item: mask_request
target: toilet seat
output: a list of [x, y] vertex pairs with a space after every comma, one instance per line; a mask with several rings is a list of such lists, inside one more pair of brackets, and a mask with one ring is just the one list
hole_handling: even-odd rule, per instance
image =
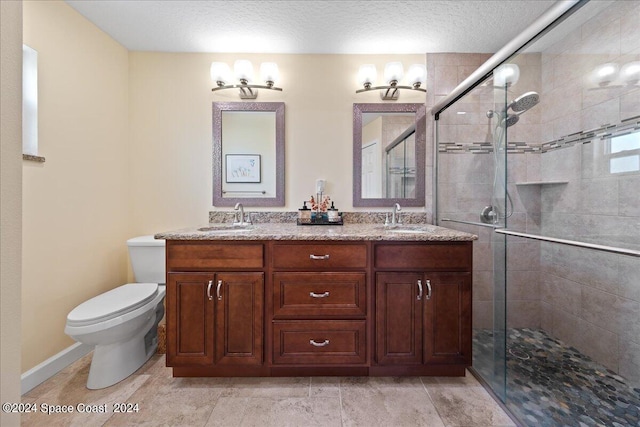
[[147, 304], [157, 296], [158, 292], [158, 283], [129, 283], [92, 298], [73, 309], [67, 316], [67, 325], [74, 327], [87, 326], [107, 321], [133, 311]]

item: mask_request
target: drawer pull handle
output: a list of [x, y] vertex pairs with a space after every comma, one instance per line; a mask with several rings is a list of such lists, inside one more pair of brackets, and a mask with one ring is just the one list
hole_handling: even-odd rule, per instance
[[423, 289], [422, 282], [423, 281], [419, 280], [417, 282], [419, 292], [417, 298], [417, 300], [421, 300], [423, 295]]
[[427, 290], [426, 300], [430, 300], [432, 295], [432, 289], [431, 285], [430, 280], [426, 280]]
[[318, 255], [310, 254], [310, 259], [313, 260], [328, 260], [330, 256], [329, 254], [323, 255]]
[[324, 298], [329, 297], [330, 293], [331, 292], [327, 291], [321, 294], [316, 293], [312, 292], [309, 293], [310, 297], [315, 298]]
[[329, 340], [325, 340], [322, 342], [318, 342], [312, 339], [308, 342], [312, 345], [316, 347], [323, 347], [329, 345]]
[[208, 283], [207, 290], [207, 294], [208, 300], [212, 300], [213, 298], [213, 296], [211, 294], [211, 288], [213, 284], [213, 282], [211, 279]]
[[216, 293], [217, 298], [218, 300], [222, 300], [221, 289], [221, 285], [222, 287], [223, 281], [221, 280], [219, 280], [217, 284]]

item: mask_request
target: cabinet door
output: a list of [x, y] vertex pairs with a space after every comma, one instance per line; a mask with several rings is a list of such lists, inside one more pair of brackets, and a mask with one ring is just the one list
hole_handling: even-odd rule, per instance
[[441, 273], [435, 274], [427, 273], [425, 277], [425, 293], [429, 284], [431, 291], [430, 298], [425, 298], [424, 305], [424, 362], [428, 364], [471, 364], [471, 274], [451, 274]]
[[376, 356], [378, 364], [382, 365], [399, 364], [406, 365], [422, 363], [422, 321], [423, 301], [419, 298], [420, 294], [418, 283], [423, 278], [421, 274], [411, 273], [376, 273]]
[[209, 299], [207, 291], [211, 289], [214, 278], [214, 274], [182, 273], [169, 273], [166, 293], [167, 313], [167, 366], [199, 365], [211, 365], [213, 361], [213, 336], [214, 302]]
[[214, 297], [216, 301], [215, 326], [215, 364], [220, 365], [230, 364], [237, 365], [261, 365], [263, 360], [263, 342], [264, 330], [263, 325], [264, 309], [264, 273], [217, 273], [216, 278], [216, 292]]

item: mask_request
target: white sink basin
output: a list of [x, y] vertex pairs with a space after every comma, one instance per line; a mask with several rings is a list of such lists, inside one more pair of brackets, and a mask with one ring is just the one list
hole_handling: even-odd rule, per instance
[[214, 225], [216, 226], [211, 226], [198, 228], [198, 231], [201, 231], [211, 233], [237, 233], [250, 232], [252, 228], [230, 225]]
[[396, 233], [413, 234], [434, 233], [434, 227], [430, 225], [424, 224], [417, 224], [413, 225], [385, 226], [385, 232]]

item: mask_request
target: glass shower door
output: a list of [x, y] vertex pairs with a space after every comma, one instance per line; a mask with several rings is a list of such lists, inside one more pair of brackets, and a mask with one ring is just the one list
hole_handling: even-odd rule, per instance
[[436, 210], [438, 225], [475, 234], [479, 237], [474, 243], [473, 302], [473, 369], [504, 402], [506, 394], [506, 240], [504, 235], [494, 233], [495, 227], [504, 227], [508, 216], [508, 201], [506, 187], [506, 161], [507, 121], [504, 114], [507, 96], [504, 87], [495, 88], [491, 79], [484, 84], [479, 85], [439, 115], [436, 121], [436, 134], [438, 153], [436, 160], [437, 179]]

